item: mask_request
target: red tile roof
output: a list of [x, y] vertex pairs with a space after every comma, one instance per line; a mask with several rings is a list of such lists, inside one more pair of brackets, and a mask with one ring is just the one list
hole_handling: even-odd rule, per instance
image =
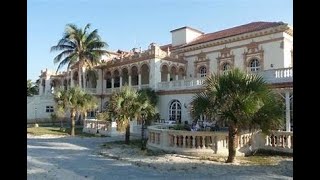
[[282, 22], [254, 22], [247, 24], [219, 31], [211, 33], [205, 34], [204, 34], [200, 36], [194, 40], [182, 46], [183, 47], [189, 46], [206, 42], [224, 38], [237, 35], [246, 33], [251, 32], [258, 31], [264, 29], [281, 25], [282, 25], [286, 24]]

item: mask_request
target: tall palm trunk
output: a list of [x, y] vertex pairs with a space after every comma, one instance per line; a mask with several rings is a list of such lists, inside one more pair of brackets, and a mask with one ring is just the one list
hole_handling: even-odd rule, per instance
[[79, 71], [78, 75], [79, 87], [82, 88], [82, 72], [81, 63], [79, 63], [78, 71]]
[[226, 163], [230, 163], [234, 162], [235, 157], [236, 153], [237, 143], [237, 136], [238, 130], [234, 125], [230, 125], [228, 129], [229, 129], [229, 136], [228, 149], [229, 153], [228, 158], [226, 162]]
[[130, 122], [128, 119], [128, 122], [126, 126], [125, 137], [125, 143], [128, 144], [129, 144], [130, 140]]
[[71, 118], [71, 131], [70, 135], [73, 136], [75, 136], [75, 110], [73, 109], [70, 110]]

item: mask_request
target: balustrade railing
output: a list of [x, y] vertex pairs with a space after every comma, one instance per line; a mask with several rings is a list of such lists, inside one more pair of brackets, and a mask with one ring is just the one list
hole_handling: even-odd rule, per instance
[[[149, 135], [148, 144], [149, 147], [159, 148], [164, 150], [185, 153], [205, 154], [228, 155], [228, 132], [206, 131], [193, 131], [173, 130], [169, 129], [170, 125], [157, 125], [148, 127], [148, 131]], [[238, 136], [237, 143], [237, 155], [241, 156], [254, 150], [259, 149], [266, 149], [284, 152], [292, 153], [293, 146], [292, 142], [293, 138], [292, 132], [271, 131], [271, 133], [263, 136], [261, 132], [258, 131], [254, 133], [248, 132], [243, 132]]]
[[266, 136], [265, 141], [265, 146], [268, 147], [273, 147], [287, 149], [293, 149], [293, 132], [277, 131], [273, 131], [268, 135]]
[[[272, 69], [259, 72], [257, 73], [260, 74], [266, 81], [266, 82], [271, 84], [274, 83], [292, 82], [293, 80], [293, 69], [291, 66], [290, 68]], [[184, 89], [197, 88], [202, 87], [205, 78], [200, 78], [196, 79], [187, 79], [174, 81], [164, 82], [159, 82], [157, 86], [158, 90], [167, 90]]]

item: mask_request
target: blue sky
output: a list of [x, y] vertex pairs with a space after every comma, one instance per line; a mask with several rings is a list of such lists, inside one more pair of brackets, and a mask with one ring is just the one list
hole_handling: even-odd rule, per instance
[[129, 50], [135, 47], [141, 47], [144, 51], [152, 41], [162, 45], [170, 43], [171, 39], [170, 31], [183, 26], [189, 26], [202, 31], [208, 33], [256, 21], [282, 21], [293, 26], [293, 0], [194, 0], [159, 0], [155, 1], [147, 0], [123, 1], [119, 0], [32, 0], [27, 0], [27, 78], [35, 81], [40, 74], [41, 70], [46, 68], [56, 70], [57, 66], [53, 64], [53, 59], [57, 54], [57, 52], [50, 52], [51, 46], [55, 45], [62, 36], [66, 24], [73, 23], [83, 28], [87, 23], [91, 23], [91, 30], [98, 29], [99, 33], [103, 40], [109, 44], [108, 50], [115, 51], [119, 49], [125, 50]]

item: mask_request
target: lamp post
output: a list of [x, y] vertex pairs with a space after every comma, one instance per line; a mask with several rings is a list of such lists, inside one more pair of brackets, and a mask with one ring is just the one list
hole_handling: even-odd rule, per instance
[[146, 145], [145, 130], [145, 114], [146, 116], [145, 112], [142, 112], [141, 114], [142, 120], [141, 135], [141, 150], [145, 150], [146, 149]]
[[97, 116], [99, 113], [99, 111], [96, 111], [96, 129], [97, 129], [96, 133], [99, 134], [98, 124], [98, 120]]

